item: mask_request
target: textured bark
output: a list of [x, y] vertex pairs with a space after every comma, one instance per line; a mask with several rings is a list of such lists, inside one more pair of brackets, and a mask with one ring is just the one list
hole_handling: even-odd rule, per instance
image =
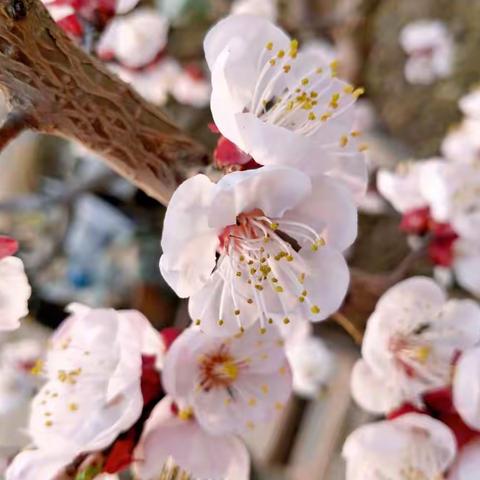
[[166, 204], [172, 193], [181, 181], [197, 171], [208, 161], [203, 148], [181, 132], [162, 112], [146, 102], [129, 87], [106, 70], [101, 63], [81, 50], [60, 29], [51, 18], [40, 0], [0, 0], [0, 88], [6, 95], [13, 118], [22, 118], [25, 126], [42, 133], [51, 134], [78, 141], [106, 159], [107, 163], [118, 173], [138, 186], [151, 196]]

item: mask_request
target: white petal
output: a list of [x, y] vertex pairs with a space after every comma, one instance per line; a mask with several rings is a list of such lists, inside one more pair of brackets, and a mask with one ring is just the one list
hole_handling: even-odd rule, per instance
[[456, 365], [455, 374], [453, 385], [454, 403], [456, 409], [466, 424], [475, 429], [480, 429], [480, 348], [477, 347], [464, 353]]
[[[318, 251], [313, 252], [309, 249], [302, 249], [300, 253], [305, 262], [309, 267], [309, 271], [305, 278], [304, 287], [308, 294], [308, 301], [301, 304], [305, 317], [314, 322], [325, 319], [338, 310], [343, 302], [348, 289], [350, 278], [350, 273], [346, 262], [342, 254], [336, 250], [327, 246], [320, 247]], [[312, 313], [310, 305], [317, 306], [321, 312], [317, 314]]]
[[462, 448], [453, 467], [448, 475], [447, 480], [476, 480], [480, 471], [480, 440], [478, 439], [470, 442]]
[[352, 372], [351, 383], [351, 392], [354, 399], [359, 405], [363, 409], [376, 414], [386, 414], [399, 407], [403, 400], [398, 389], [395, 388], [395, 383], [390, 384], [387, 379], [376, 376], [364, 360], [358, 360]]
[[260, 208], [266, 216], [275, 218], [282, 217], [286, 211], [295, 207], [311, 193], [311, 183], [309, 177], [297, 170], [287, 167], [275, 167], [265, 167], [253, 170], [232, 173], [223, 177], [218, 183], [215, 188], [209, 212], [209, 223], [211, 227], [222, 227], [235, 224], [237, 215], [241, 213], [247, 213]]
[[31, 288], [24, 270], [23, 262], [19, 258], [13, 257], [6, 257], [0, 260], [0, 330], [13, 330], [19, 327], [19, 320], [28, 314], [28, 300], [31, 294]]
[[50, 449], [43, 450], [26, 450], [18, 454], [8, 468], [6, 472], [6, 480], [37, 480], [41, 479], [48, 480], [53, 480], [62, 469], [74, 460], [75, 456], [66, 451]]
[[164, 47], [166, 43], [168, 30], [168, 20], [159, 14], [154, 9], [142, 8], [126, 16], [121, 16], [114, 19], [107, 27], [101, 37], [97, 46], [97, 50], [100, 56], [113, 53], [118, 60], [125, 66], [131, 68], [139, 68], [153, 61], [158, 54]]
[[218, 231], [208, 226], [208, 209], [211, 203], [214, 185], [205, 175], [196, 175], [183, 183], [175, 192], [170, 202], [166, 213], [162, 237], [162, 244], [163, 254], [160, 261], [161, 272], [165, 279], [180, 297], [188, 297], [197, 291], [207, 282], [216, 264], [215, 254], [218, 243]]
[[232, 436], [213, 436], [203, 431], [194, 420], [183, 421], [173, 416], [171, 410], [172, 399], [166, 397], [157, 405], [146, 423], [143, 434], [134, 455], [138, 460], [135, 468], [143, 480], [153, 480], [157, 478], [166, 460], [171, 457], [178, 466], [199, 480], [247, 480], [249, 476], [249, 457], [245, 447], [241, 441]]
[[[267, 43], [272, 41], [275, 49], [279, 49], [288, 46], [289, 42], [287, 35], [280, 29], [267, 20], [253, 15], [232, 15], [217, 23], [207, 34], [204, 41], [205, 56], [210, 69], [212, 69], [220, 53], [228, 46], [231, 50], [239, 64], [245, 65], [246, 71], [242, 72], [242, 79], [253, 81], [257, 75], [257, 71], [258, 61], [264, 50]], [[250, 46], [255, 45], [256, 49], [245, 50], [246, 45]], [[241, 46], [235, 41], [241, 40], [245, 43]], [[235, 42], [233, 48], [229, 43]]]
[[312, 179], [312, 193], [294, 208], [286, 212], [284, 219], [302, 222], [320, 232], [329, 246], [342, 251], [349, 247], [354, 241], [357, 235], [357, 210], [353, 199], [349, 191], [337, 182], [326, 176], [317, 176]]

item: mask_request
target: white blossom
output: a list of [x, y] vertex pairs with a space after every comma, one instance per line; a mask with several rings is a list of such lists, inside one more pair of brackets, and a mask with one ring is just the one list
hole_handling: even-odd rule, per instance
[[357, 229], [356, 208], [348, 190], [327, 176], [317, 176], [312, 180], [300, 171], [279, 165], [225, 175], [216, 185], [205, 176], [198, 175], [184, 182], [173, 195], [166, 214], [162, 238], [163, 254], [160, 261], [160, 268], [165, 279], [180, 297], [190, 297], [189, 312], [196, 325], [212, 335], [231, 335], [248, 327], [259, 319], [262, 330], [272, 323], [290, 323], [290, 316], [301, 316], [316, 321], [324, 319], [339, 308], [347, 289], [349, 274], [342, 252], [355, 240]]

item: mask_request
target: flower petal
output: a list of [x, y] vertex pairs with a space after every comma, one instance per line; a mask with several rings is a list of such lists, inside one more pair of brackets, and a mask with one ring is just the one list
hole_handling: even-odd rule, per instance
[[180, 297], [187, 297], [198, 291], [208, 280], [215, 266], [216, 261], [215, 254], [218, 243], [218, 231], [208, 225], [208, 209], [211, 203], [214, 185], [205, 175], [196, 175], [186, 181], [177, 189], [173, 195], [166, 213], [162, 237], [162, 244], [163, 254], [160, 260], [160, 269], [165, 279]]

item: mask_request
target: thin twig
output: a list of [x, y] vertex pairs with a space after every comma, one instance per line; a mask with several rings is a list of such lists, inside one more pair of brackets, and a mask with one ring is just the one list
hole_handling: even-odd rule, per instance
[[330, 318], [343, 328], [352, 338], [357, 344], [361, 345], [363, 338], [363, 332], [360, 331], [353, 322], [351, 322], [349, 318], [340, 312], [335, 312]]
[[397, 266], [389, 275], [389, 283], [393, 285], [404, 279], [408, 274], [417, 261], [421, 260], [424, 257], [428, 250], [428, 241], [423, 246], [416, 250], [411, 251]]
[[0, 128], [0, 151], [6, 147], [8, 143], [14, 139], [21, 133], [28, 128], [28, 124], [26, 120], [26, 116], [20, 113], [16, 112], [10, 112], [7, 116], [3, 124]]

